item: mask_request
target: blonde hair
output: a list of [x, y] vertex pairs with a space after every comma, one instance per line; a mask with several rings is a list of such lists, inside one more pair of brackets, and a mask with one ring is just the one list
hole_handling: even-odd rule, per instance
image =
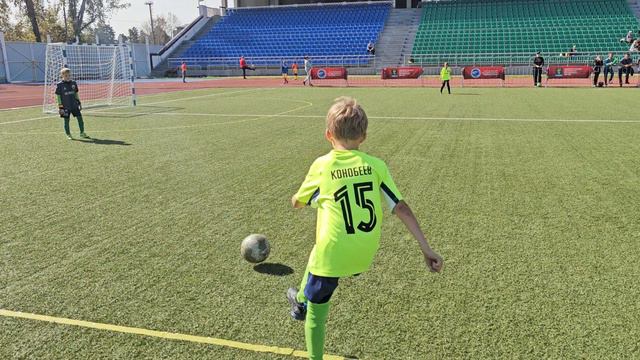
[[351, 140], [356, 140], [361, 138], [366, 135], [368, 124], [368, 118], [363, 108], [358, 104], [356, 100], [350, 97], [338, 97], [334, 102], [328, 112], [326, 122], [327, 128], [336, 139]]
[[71, 74], [71, 70], [68, 68], [65, 67], [61, 69], [60, 74], [62, 76], [66, 74]]

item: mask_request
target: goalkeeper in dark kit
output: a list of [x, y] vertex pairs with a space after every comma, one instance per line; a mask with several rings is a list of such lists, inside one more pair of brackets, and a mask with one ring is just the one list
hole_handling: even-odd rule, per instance
[[78, 86], [76, 82], [71, 79], [71, 70], [67, 68], [63, 68], [60, 72], [62, 81], [57, 84], [55, 92], [60, 115], [64, 120], [64, 129], [68, 139], [73, 140], [71, 135], [69, 126], [70, 116], [72, 115], [77, 119], [81, 138], [89, 139], [89, 136], [86, 135], [84, 131], [84, 124], [81, 112], [81, 102], [78, 93]]

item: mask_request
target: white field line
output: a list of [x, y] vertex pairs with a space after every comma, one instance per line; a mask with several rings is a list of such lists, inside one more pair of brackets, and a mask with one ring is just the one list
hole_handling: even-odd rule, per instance
[[[264, 90], [262, 89], [247, 89], [243, 90], [222, 92], [215, 93], [175, 99], [166, 100], [140, 104], [141, 106], [161, 104], [171, 102], [189, 100], [216, 96], [221, 95], [234, 94], [255, 91]], [[17, 120], [6, 122], [0, 122], [0, 126], [2, 125], [19, 123], [39, 120], [49, 118], [58, 117], [58, 115], [53, 114], [37, 117]], [[131, 106], [115, 106], [104, 109], [105, 111], [114, 109], [123, 108], [128, 108]], [[106, 113], [100, 110], [91, 111], [85, 111], [85, 113]], [[145, 115], [148, 113], [140, 113], [141, 115]], [[163, 93], [161, 94], [165, 95], [168, 93]], [[106, 114], [110, 114], [107, 111]], [[137, 115], [139, 113], [134, 113]]]
[[[106, 133], [129, 132], [145, 131], [166, 130], [184, 129], [214, 126], [243, 123], [268, 118], [276, 118], [286, 116], [286, 114], [313, 106], [312, 102], [296, 100], [294, 101], [306, 103], [304, 105], [275, 114], [262, 116], [242, 116], [250, 118], [234, 121], [230, 121], [204, 124], [200, 124], [179, 126], [159, 127], [146, 128], [126, 129], [96, 130], [92, 130], [91, 133]], [[33, 132], [0, 132], [0, 135], [36, 135], [55, 134], [59, 134], [59, 131], [53, 132], [39, 132], [35, 131]], [[173, 116], [181, 115], [181, 113], [172, 113]], [[148, 113], [152, 115], [156, 113]]]
[[[522, 122], [579, 122], [612, 123], [640, 123], [640, 121], [615, 119], [549, 119], [505, 118], [490, 118], [468, 117], [421, 117], [399, 116], [368, 116], [369, 119], [405, 120], [440, 120], [463, 121], [499, 121]], [[165, 112], [151, 112], [147, 113], [135, 113], [138, 115], [188, 116], [211, 117], [274, 117], [274, 116], [286, 118], [325, 118], [325, 115], [296, 115], [274, 114], [231, 114], [209, 113], [187, 113]], [[122, 112], [121, 114], [125, 115], [129, 113]]]

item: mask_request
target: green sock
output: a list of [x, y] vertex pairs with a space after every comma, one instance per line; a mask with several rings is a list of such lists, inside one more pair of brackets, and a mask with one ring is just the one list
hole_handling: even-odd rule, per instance
[[316, 304], [309, 302], [307, 305], [307, 311], [305, 325], [305, 333], [306, 345], [309, 357], [310, 360], [322, 360], [323, 356], [323, 351], [325, 339], [325, 328], [330, 306], [329, 302], [322, 304]]
[[79, 127], [81, 133], [84, 133], [84, 124], [82, 116], [78, 116], [77, 119], [77, 120]]
[[297, 296], [297, 298], [298, 302], [302, 303], [306, 303], [307, 299], [304, 294], [304, 290], [306, 286], [308, 279], [309, 272], [308, 269], [308, 264], [305, 270], [299, 289]]

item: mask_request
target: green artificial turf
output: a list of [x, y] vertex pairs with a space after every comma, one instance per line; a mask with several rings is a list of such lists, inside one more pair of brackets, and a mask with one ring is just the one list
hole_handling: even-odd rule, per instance
[[[455, 89], [452, 96], [440, 95], [437, 89], [306, 88], [302, 89], [210, 89], [141, 97], [137, 109], [85, 109], [86, 132], [97, 140], [93, 142], [67, 141], [58, 116], [15, 122], [45, 116], [36, 108], [0, 112], [0, 309], [299, 349], [304, 349], [303, 324], [289, 319], [285, 290], [298, 284], [314, 239], [315, 210], [292, 211], [289, 202], [313, 160], [330, 149], [323, 136], [325, 114], [335, 96], [356, 96], [370, 117], [369, 134], [361, 149], [385, 160], [401, 191], [446, 262], [442, 274], [428, 273], [415, 242], [399, 221], [386, 211], [380, 250], [371, 270], [359, 277], [342, 281], [334, 297], [328, 325], [326, 352], [365, 359], [572, 358], [640, 358], [640, 118], [637, 114], [638, 91], [631, 89]], [[0, 317], [0, 358], [49, 358], [286, 359], [290, 357], [18, 319]], [[248, 233], [266, 233], [273, 247], [268, 263], [279, 264], [280, 276], [259, 272], [240, 258], [239, 243]]]

